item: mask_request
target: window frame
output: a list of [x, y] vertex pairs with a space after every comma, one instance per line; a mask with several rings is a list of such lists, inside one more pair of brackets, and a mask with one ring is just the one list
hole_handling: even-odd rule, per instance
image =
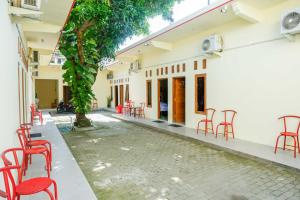
[[[207, 99], [207, 75], [205, 74], [196, 74], [195, 77], [195, 85], [194, 83], [195, 91], [194, 93], [195, 97], [195, 113], [198, 114], [204, 114], [202, 115], [206, 114], [206, 107], [207, 101], [206, 103]], [[201, 111], [197, 110], [198, 106], [198, 78], [204, 78], [204, 111]]]
[[[152, 80], [146, 80], [146, 107], [151, 108], [152, 108]], [[149, 100], [148, 98], [149, 94], [148, 84], [150, 84], [151, 88], [150, 95], [151, 99], [150, 100], [150, 104], [147, 103], [149, 103], [148, 99]]]

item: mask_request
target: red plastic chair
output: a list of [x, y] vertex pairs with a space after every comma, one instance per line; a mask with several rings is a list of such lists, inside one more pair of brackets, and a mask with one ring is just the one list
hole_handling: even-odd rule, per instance
[[28, 145], [25, 129], [19, 129], [15, 132], [17, 132], [20, 144], [24, 152], [24, 164], [25, 162], [24, 169], [24, 175], [26, 175], [26, 171], [28, 168], [28, 162], [32, 163], [32, 155], [41, 155], [45, 157], [46, 167], [46, 169], [48, 177], [50, 177], [51, 164], [50, 155], [48, 148], [44, 147], [33, 147], [29, 145]]
[[[22, 182], [22, 176], [24, 168], [24, 152], [22, 148], [14, 148], [6, 150], [2, 154], [2, 158], [4, 162], [5, 167], [1, 168], [0, 167], [0, 171], [3, 175], [5, 190], [4, 192], [0, 190], [0, 196], [9, 200], [20, 200], [21, 196], [29, 195], [33, 195], [42, 192], [46, 192], [51, 200], [57, 200], [58, 198], [57, 189], [57, 185], [55, 181], [49, 178], [45, 177], [39, 177], [26, 180]], [[16, 182], [12, 172], [13, 170], [17, 170], [17, 176], [18, 180]], [[54, 195], [50, 192], [49, 188], [53, 185], [54, 191]], [[22, 162], [20, 166], [19, 159], [19, 155], [22, 154]], [[12, 156], [13, 162], [7, 158]]]
[[133, 106], [133, 102], [130, 100], [128, 100], [123, 108], [123, 114], [128, 115], [132, 114], [131, 113], [131, 110]]
[[[296, 158], [297, 147], [298, 149], [299, 154], [300, 152], [299, 134], [300, 124], [300, 116], [288, 115], [284, 116], [283, 116], [277, 119], [282, 120], [283, 120], [284, 124], [284, 131], [280, 133], [276, 140], [276, 143], [274, 152], [276, 155], [279, 140], [282, 136], [284, 137], [284, 141], [283, 150], [287, 149], [286, 148], [286, 146], [291, 146], [286, 144], [286, 138], [288, 137], [292, 137], [294, 141], [294, 145], [291, 147], [294, 147], [294, 158]], [[288, 121], [292, 121], [290, 120], [299, 120], [298, 126], [296, 130], [296, 132], [292, 132], [288, 131], [287, 125]]]
[[[208, 108], [204, 111], [206, 112], [206, 115], [205, 119], [200, 120], [198, 123], [197, 127], [196, 131], [197, 129], [197, 135], [200, 129], [201, 131], [200, 126], [200, 124], [203, 123], [205, 124], [205, 130], [204, 128], [205, 134], [205, 136], [208, 132], [208, 130], [212, 130], [212, 134], [214, 134], [214, 130], [213, 121], [214, 114], [216, 110], [212, 108]], [[211, 126], [211, 128], [208, 128], [209, 123]]]
[[[226, 141], [228, 141], [228, 137], [229, 133], [233, 133], [232, 134], [234, 140], [234, 120], [235, 116], [237, 113], [236, 111], [232, 110], [225, 110], [221, 111], [224, 113], [224, 120], [226, 120], [222, 122], [217, 125], [216, 132], [216, 139], [218, 134], [219, 134], [218, 130], [220, 126], [224, 126], [224, 133], [223, 133], [226, 138]], [[230, 127], [231, 128], [231, 132], [229, 132], [228, 128]], [[231, 120], [228, 119], [231, 117]]]
[[30, 134], [31, 126], [32, 128], [31, 124], [27, 123], [20, 125], [20, 129], [24, 129], [25, 135], [26, 135], [27, 143], [30, 148], [35, 147], [39, 147], [41, 146], [47, 148], [50, 154], [49, 157], [51, 158], [49, 158], [52, 163], [52, 147], [51, 143], [47, 140], [32, 140]]
[[146, 118], [145, 117], [145, 110], [144, 112], [145, 108], [145, 103], [140, 103], [140, 107], [136, 108], [135, 113], [136, 111], [135, 116], [140, 117]]
[[42, 112], [38, 111], [36, 108], [35, 104], [33, 104], [30, 106], [31, 112], [31, 124], [33, 124], [34, 120], [34, 119], [36, 116], [39, 117], [39, 120], [42, 125], [43, 123], [43, 119]]

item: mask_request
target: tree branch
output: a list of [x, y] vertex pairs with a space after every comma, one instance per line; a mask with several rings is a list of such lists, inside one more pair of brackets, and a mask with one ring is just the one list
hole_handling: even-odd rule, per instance
[[84, 65], [85, 61], [84, 55], [83, 42], [83, 38], [84, 34], [87, 29], [95, 24], [94, 20], [89, 20], [91, 21], [85, 21], [81, 27], [80, 28], [80, 29], [76, 31], [77, 35], [77, 42], [78, 54], [81, 66], [82, 65]]

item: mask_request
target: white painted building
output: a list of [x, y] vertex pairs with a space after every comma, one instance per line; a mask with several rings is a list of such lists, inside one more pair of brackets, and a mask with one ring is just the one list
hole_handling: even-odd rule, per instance
[[[286, 114], [300, 115], [299, 91], [300, 81], [300, 38], [298, 34], [286, 35], [281, 33], [282, 16], [286, 13], [296, 9], [300, 10], [300, 0], [224, 0], [207, 7], [161, 30], [122, 50], [117, 53], [117, 61], [99, 74], [94, 88], [100, 107], [107, 106], [106, 100], [111, 94], [113, 99], [112, 106], [124, 103], [127, 95], [137, 105], [142, 102], [147, 102], [146, 117], [154, 120], [160, 118], [161, 102], [158, 97], [159, 92], [158, 85], [167, 84], [162, 90], [168, 90], [163, 103], [168, 107], [167, 117], [163, 117], [170, 123], [179, 122], [188, 127], [195, 128], [198, 120], [204, 118], [203, 108], [213, 108], [217, 110], [215, 117], [215, 127], [223, 118], [222, 109], [233, 109], [237, 111], [235, 126], [236, 137], [243, 140], [273, 146], [275, 142], [275, 138], [282, 125], [277, 118]], [[174, 113], [174, 83], [178, 79], [185, 87], [185, 94], [181, 97], [184, 101], [183, 117], [176, 121]], [[221, 36], [224, 43], [222, 51], [209, 56], [202, 51], [202, 43], [205, 39], [214, 34]], [[196, 96], [196, 92], [201, 92], [201, 86], [197, 87], [196, 81], [198, 77], [206, 77], [200, 80], [199, 85], [204, 80], [204, 93], [198, 97], [204, 99], [204, 106], [196, 108], [197, 103], [203, 104]], [[135, 70], [128, 71], [131, 64]], [[135, 63], [136, 59], [140, 64], [139, 68]], [[159, 81], [163, 79], [167, 81], [164, 83]], [[126, 87], [130, 88], [128, 93]]]
[[[30, 118], [30, 112], [29, 107], [35, 100], [34, 83], [37, 76], [36, 72], [38, 68], [50, 64], [51, 55], [55, 48], [62, 28], [72, 5], [72, 1], [65, 1], [55, 0], [47, 1], [43, 0], [39, 1], [30, 1], [16, 0], [6, 1], [2, 0], [0, 3], [0, 23], [1, 29], [0, 36], [0, 57], [1, 63], [0, 84], [1, 92], [0, 105], [2, 105], [0, 120], [1, 127], [0, 140], [0, 153], [5, 149], [19, 146], [15, 131], [19, 127], [20, 123], [29, 122]], [[32, 5], [24, 5], [25, 2], [34, 4]]]

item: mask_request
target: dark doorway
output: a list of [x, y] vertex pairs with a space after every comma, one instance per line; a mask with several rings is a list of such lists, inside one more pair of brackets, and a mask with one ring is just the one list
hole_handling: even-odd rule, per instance
[[115, 107], [117, 107], [119, 103], [118, 101], [119, 97], [118, 92], [118, 87], [116, 84], [115, 88], [115, 92], [113, 93], [115, 93], [114, 97], [115, 101]]
[[64, 103], [71, 103], [72, 95], [71, 88], [68, 86], [63, 86], [63, 99]]
[[185, 78], [183, 77], [179, 77], [181, 78], [173, 78], [173, 122], [178, 123], [180, 123], [184, 124], [185, 122]]
[[168, 79], [161, 79], [159, 80], [158, 81], [158, 119], [165, 120], [167, 121], [168, 119]]

